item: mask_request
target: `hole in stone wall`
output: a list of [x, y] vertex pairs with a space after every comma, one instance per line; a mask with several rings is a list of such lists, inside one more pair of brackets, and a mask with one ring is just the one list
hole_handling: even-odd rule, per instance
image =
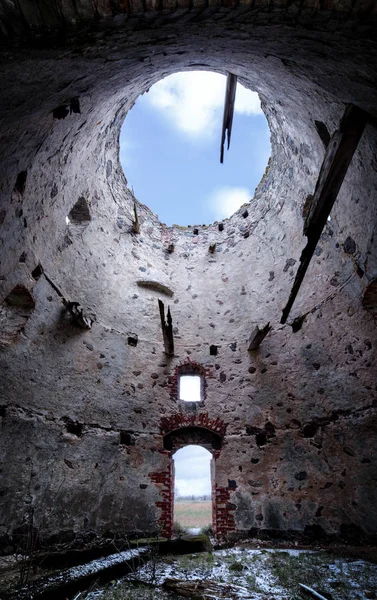
[[306, 438], [311, 438], [315, 436], [317, 432], [318, 428], [318, 425], [314, 423], [307, 423], [303, 428], [303, 436]]
[[31, 294], [25, 287], [21, 285], [16, 285], [12, 290], [5, 299], [5, 301], [9, 306], [26, 308], [27, 309], [35, 309], [35, 302]]
[[130, 432], [121, 430], [123, 431], [120, 431], [120, 437], [119, 441], [120, 445], [130, 446], [134, 446], [135, 445], [135, 441], [133, 436]]
[[314, 122], [319, 136], [324, 146], [327, 148], [328, 145], [330, 141], [331, 137], [326, 126], [323, 122], [316, 120]]
[[364, 309], [369, 311], [375, 315], [377, 315], [377, 278], [368, 285], [364, 293], [362, 304]]
[[218, 352], [218, 346], [216, 345], [210, 345], [210, 355], [215, 356], [217, 356]]
[[[164, 223], [186, 225], [190, 223], [203, 224], [229, 217], [244, 204], [250, 202], [254, 191], [266, 169], [270, 155], [270, 134], [266, 118], [262, 111], [258, 94], [248, 90], [238, 83], [237, 88], [230, 149], [225, 155], [224, 163], [220, 164], [220, 145], [225, 95], [226, 77], [217, 73], [205, 71], [188, 71], [173, 74], [159, 81], [137, 100], [125, 119], [120, 136], [120, 160], [131, 189], [140, 202], [150, 207]], [[145, 164], [148, 164], [149, 176], [145, 177]]]
[[26, 171], [21, 171], [17, 176], [16, 182], [14, 187], [14, 191], [18, 192], [21, 196], [23, 196], [25, 191], [27, 176], [27, 171], [25, 170]]
[[179, 399], [188, 402], [200, 402], [202, 398], [202, 381], [200, 375], [179, 375]]
[[[210, 527], [212, 522], [212, 511], [211, 492], [212, 488], [211, 475], [211, 462], [212, 456], [210, 452], [201, 446], [197, 445], [188, 445], [178, 450], [173, 456], [175, 476], [174, 497], [174, 521], [176, 529], [185, 528], [194, 533], [198, 532], [203, 527]], [[212, 477], [215, 475], [212, 470]]]
[[127, 341], [129, 346], [136, 347], [138, 343], [138, 337], [136, 334], [132, 334], [128, 336]]
[[77, 97], [75, 97], [71, 99], [70, 104], [70, 113], [74, 113], [79, 114], [81, 113], [79, 98]]
[[39, 263], [36, 268], [32, 271], [31, 276], [32, 274], [33, 279], [38, 280], [41, 276], [43, 273], [43, 269], [41, 265]]
[[78, 437], [82, 437], [83, 428], [83, 424], [77, 421], [67, 420], [66, 421], [66, 428], [67, 432], [74, 435]]
[[91, 221], [91, 217], [88, 205], [86, 200], [84, 197], [80, 197], [76, 203], [71, 210], [68, 216], [68, 221], [75, 225], [78, 224], [84, 225], [87, 224]]
[[68, 116], [70, 111], [68, 106], [64, 104], [59, 106], [54, 109], [53, 109], [52, 113], [54, 118], [59, 120], [64, 119]]
[[0, 406], [0, 417], [3, 417], [3, 419], [6, 415], [6, 406]]

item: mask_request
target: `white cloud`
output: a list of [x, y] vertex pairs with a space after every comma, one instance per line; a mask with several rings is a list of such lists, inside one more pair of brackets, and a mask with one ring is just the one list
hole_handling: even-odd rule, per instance
[[178, 491], [179, 495], [183, 496], [192, 495], [202, 495], [211, 493], [210, 470], [210, 466], [211, 454], [207, 450], [200, 446], [189, 445], [177, 451], [174, 456], [175, 468], [175, 487]]
[[186, 480], [180, 479], [175, 479], [175, 488], [177, 492], [179, 497], [189, 496], [193, 496], [197, 497], [211, 494], [211, 486], [210, 482], [208, 478], [196, 478], [194, 482]]
[[219, 220], [230, 217], [242, 205], [249, 202], [252, 196], [249, 190], [244, 187], [229, 187], [225, 186], [215, 190], [209, 198], [208, 201], [214, 220]]
[[[144, 97], [146, 102], [151, 106], [160, 110], [169, 121], [180, 131], [191, 137], [209, 137], [221, 127], [225, 92], [226, 77], [217, 73], [202, 71], [190, 71], [177, 73], [165, 78], [152, 86], [148, 94]], [[252, 114], [262, 114], [258, 93], [249, 91], [238, 83], [235, 104], [235, 112], [251, 115]]]

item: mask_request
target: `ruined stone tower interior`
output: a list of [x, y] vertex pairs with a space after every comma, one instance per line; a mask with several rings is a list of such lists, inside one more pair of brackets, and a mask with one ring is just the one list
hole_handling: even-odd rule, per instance
[[[171, 536], [173, 524], [173, 453], [187, 444], [200, 444], [212, 453], [213, 530], [218, 539], [258, 535], [376, 539], [376, 463], [377, 165], [377, 58], [375, 1], [367, 0], [247, 0], [243, 2], [167, 0], [53, 0], [0, 1], [1, 60], [0, 341], [1, 548], [7, 554], [31, 517], [45, 546], [60, 540], [74, 544], [95, 535], [98, 540], [115, 533]], [[168, 227], [132, 195], [119, 162], [119, 132], [124, 119], [140, 94], [169, 73], [196, 69], [235, 74], [244, 86], [259, 93], [271, 132], [272, 158], [252, 201], [227, 220], [206, 226]], [[353, 127], [342, 123], [355, 110], [363, 126], [301, 286], [287, 318], [282, 320], [307, 239], [302, 229], [314, 202], [321, 199], [320, 170], [336, 174], [342, 167], [342, 149], [335, 155], [332, 149]], [[201, 377], [200, 402], [180, 401], [179, 378], [188, 374]], [[250, 349], [252, 333], [269, 325], [266, 337]]]

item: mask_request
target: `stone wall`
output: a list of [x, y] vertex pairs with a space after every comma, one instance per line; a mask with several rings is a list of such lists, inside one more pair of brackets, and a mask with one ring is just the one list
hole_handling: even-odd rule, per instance
[[[199, 365], [205, 378], [205, 398], [195, 413], [195, 426], [219, 425], [222, 443], [215, 457], [216, 534], [264, 532], [375, 536], [377, 525], [374, 515], [376, 466], [375, 407], [377, 398], [375, 313], [363, 304], [363, 294], [376, 277], [374, 253], [377, 216], [376, 191], [376, 44], [373, 38], [372, 3], [332, 3], [344, 12], [332, 11], [329, 3], [269, 3], [269, 8], [247, 5], [152, 12], [146, 16], [97, 19], [78, 30], [73, 16], [63, 38], [58, 23], [40, 23], [40, 10], [21, 19], [9, 8], [1, 13], [2, 30], [16, 41], [3, 49], [1, 61], [3, 119], [1, 123], [0, 278], [0, 354], [2, 483], [0, 530], [5, 551], [11, 550], [15, 533], [32, 521], [45, 541], [67, 540], [78, 545], [93, 536], [169, 530], [171, 456], [164, 446], [167, 423], [189, 426], [193, 411], [178, 399], [173, 381], [182, 363]], [[132, 231], [134, 198], [119, 164], [118, 130], [134, 101], [156, 81], [174, 71], [197, 68], [235, 72], [244, 85], [259, 92], [271, 130], [272, 154], [270, 165], [252, 200], [223, 225], [165, 227], [147, 207], [138, 204], [140, 235]], [[324, 153], [323, 126], [332, 135], [349, 101], [361, 106], [373, 119], [366, 128], [287, 326], [279, 324], [303, 247], [303, 210], [308, 194], [313, 193]], [[172, 310], [176, 354], [169, 360], [164, 352], [157, 301], [160, 297]], [[76, 326], [60, 297], [79, 303], [94, 322], [90, 330]], [[247, 352], [248, 337], [254, 327], [269, 322], [273, 328], [258, 351]], [[71, 4], [63, 1], [61, 14], [66, 20]], [[210, 345], [217, 345], [217, 356], [210, 355]], [[298, 317], [302, 327], [291, 326]]]

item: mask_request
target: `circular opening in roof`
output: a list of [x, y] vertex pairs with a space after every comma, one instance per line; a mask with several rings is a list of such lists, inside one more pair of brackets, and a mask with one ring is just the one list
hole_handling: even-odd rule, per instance
[[270, 155], [270, 131], [257, 94], [237, 83], [230, 149], [224, 143], [224, 163], [220, 164], [220, 150], [227, 77], [218, 73], [203, 71], [187, 71], [173, 74], [153, 85], [148, 92], [139, 97], [123, 124], [120, 136], [120, 160], [130, 188], [137, 199], [157, 214], [160, 220], [168, 225], [206, 224], [229, 217], [241, 206], [249, 202], [267, 166]]

